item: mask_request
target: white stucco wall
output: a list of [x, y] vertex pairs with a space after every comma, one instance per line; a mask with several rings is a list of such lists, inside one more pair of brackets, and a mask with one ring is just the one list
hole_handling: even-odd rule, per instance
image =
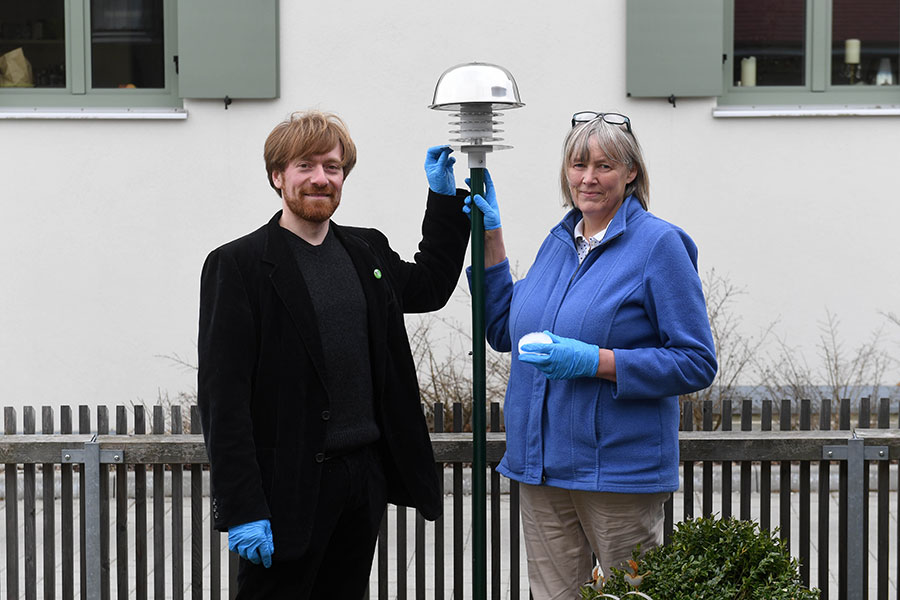
[[[262, 225], [279, 207], [279, 198], [268, 188], [262, 158], [262, 143], [271, 128], [293, 110], [312, 107], [337, 112], [346, 120], [359, 147], [359, 164], [348, 180], [336, 221], [380, 227], [407, 258], [414, 252], [427, 183], [422, 170], [425, 148], [448, 140], [448, 114], [427, 110], [438, 76], [451, 65], [476, 60], [501, 64], [515, 75], [526, 107], [504, 113], [506, 138], [515, 148], [488, 157], [497, 187], [509, 253], [524, 273], [546, 231], [561, 217], [557, 179], [561, 145], [572, 112], [582, 109], [615, 110], [629, 114], [645, 151], [651, 179], [651, 211], [687, 229], [699, 246], [702, 273], [712, 268], [746, 292], [736, 304], [747, 335], [779, 318], [777, 332], [815, 363], [815, 347], [826, 308], [838, 316], [848, 351], [884, 322], [878, 311], [900, 312], [896, 240], [900, 213], [896, 187], [900, 117], [716, 119], [711, 114], [715, 99], [679, 99], [676, 109], [663, 100], [632, 100], [625, 96], [625, 1], [552, 3], [460, 1], [452, 3], [281, 2], [281, 98], [273, 101], [235, 101], [226, 112], [218, 101], [186, 101], [187, 121], [0, 121], [0, 406], [154, 402], [159, 391], [172, 394], [195, 387], [194, 375], [160, 356], [175, 355], [195, 361], [199, 270], [210, 249]], [[885, 328], [885, 348], [900, 357], [900, 327]], [[465, 307], [458, 302], [446, 310], [465, 319]], [[462, 156], [456, 173], [460, 186], [467, 172]], [[897, 384], [900, 374], [894, 367], [885, 383]]]

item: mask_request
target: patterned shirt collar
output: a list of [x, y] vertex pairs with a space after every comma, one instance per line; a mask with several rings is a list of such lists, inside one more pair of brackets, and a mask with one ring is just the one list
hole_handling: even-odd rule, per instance
[[584, 238], [584, 221], [582, 218], [575, 226], [573, 234], [575, 243], [579, 258], [579, 264], [583, 262], [589, 252], [594, 248], [599, 246], [607, 230], [605, 228], [589, 238]]

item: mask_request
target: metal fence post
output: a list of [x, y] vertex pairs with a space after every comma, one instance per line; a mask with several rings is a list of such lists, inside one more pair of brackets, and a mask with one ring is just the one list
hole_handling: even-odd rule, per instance
[[96, 433], [89, 441], [85, 442], [82, 449], [63, 450], [62, 463], [82, 463], [85, 475], [85, 487], [81, 492], [84, 496], [85, 516], [85, 554], [82, 558], [85, 562], [87, 598], [101, 599], [101, 575], [103, 567], [101, 553], [101, 500], [100, 485], [101, 463], [124, 463], [124, 454], [122, 450], [101, 450]]
[[101, 582], [100, 571], [102, 567], [100, 551], [101, 546], [100, 533], [100, 449], [95, 436], [89, 441], [84, 444], [85, 490], [83, 490], [85, 497], [85, 543], [86, 585], [88, 597], [100, 599], [101, 595]]
[[865, 446], [864, 440], [858, 437], [855, 429], [846, 446], [823, 446], [823, 460], [846, 460], [848, 477], [847, 486], [847, 512], [848, 516], [847, 529], [847, 540], [843, 540], [847, 548], [847, 600], [864, 600], [868, 576], [863, 570], [864, 562], [864, 553], [868, 550], [863, 546], [864, 532], [864, 514], [869, 499], [865, 497], [864, 470], [866, 460], [889, 460], [888, 446]]
[[854, 432], [852, 439], [848, 440], [847, 449], [848, 475], [848, 500], [847, 515], [848, 540], [846, 540], [848, 561], [848, 600], [862, 600], [864, 596], [864, 586], [867, 580], [866, 575], [863, 571], [863, 553], [867, 550], [863, 548], [864, 511], [867, 500], [864, 496], [863, 468], [865, 456], [865, 450], [864, 441], [858, 438]]

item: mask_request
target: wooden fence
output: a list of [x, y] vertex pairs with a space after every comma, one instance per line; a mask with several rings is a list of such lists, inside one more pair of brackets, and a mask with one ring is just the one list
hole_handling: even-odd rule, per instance
[[[0, 565], [0, 598], [210, 598], [233, 597], [236, 562], [225, 550], [226, 538], [210, 528], [206, 458], [195, 407], [186, 416], [180, 407], [115, 407], [113, 427], [107, 407], [43, 410], [38, 428], [35, 409], [25, 408], [20, 424], [13, 409], [4, 410], [4, 435], [0, 437], [0, 462], [3, 466], [5, 528], [0, 523], [0, 546], [6, 549]], [[870, 402], [864, 399], [853, 412], [849, 401], [814, 406], [808, 401], [763, 402], [759, 411], [747, 400], [736, 410], [730, 403], [684, 404], [681, 443], [683, 473], [679, 512], [671, 499], [667, 505], [666, 537], [678, 520], [704, 515], [757, 519], [764, 530], [777, 527], [800, 561], [804, 583], [822, 588], [821, 598], [860, 599], [896, 597], [900, 555], [889, 556], [900, 537], [900, 502], [894, 486], [900, 452], [900, 422], [886, 399], [879, 402], [874, 416]], [[472, 457], [471, 434], [461, 432], [462, 407], [455, 405], [453, 423], [445, 425], [441, 408], [437, 406], [432, 437], [438, 469], [447, 476], [452, 508], [432, 526], [415, 513], [412, 537], [407, 530], [407, 509], [398, 508], [393, 530], [385, 518], [378, 544], [370, 594], [374, 598], [461, 598], [471, 596], [465, 577], [463, 509], [473, 501], [463, 490]], [[502, 480], [493, 468], [489, 476], [489, 598], [519, 598], [522, 574], [517, 483]], [[490, 407], [487, 460], [494, 467], [506, 447], [497, 404]], [[413, 539], [413, 565], [407, 567], [407, 538]], [[837, 497], [837, 531], [830, 525]], [[389, 574], [389, 554], [399, 558]], [[773, 521], [773, 498], [778, 518]]]

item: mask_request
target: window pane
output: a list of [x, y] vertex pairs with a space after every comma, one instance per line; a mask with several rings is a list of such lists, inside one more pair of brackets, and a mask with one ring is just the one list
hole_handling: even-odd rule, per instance
[[805, 86], [806, 11], [805, 0], [734, 0], [734, 56], [733, 86]]
[[163, 0], [91, 0], [91, 59], [93, 88], [165, 88], [163, 20]]
[[898, 85], [898, 49], [900, 45], [900, 3], [896, 0], [833, 0], [832, 55], [832, 67], [831, 80], [833, 85]]
[[0, 87], [25, 87], [64, 88], [66, 84], [66, 49], [64, 0], [33, 0], [17, 2], [6, 0], [0, 3]]

